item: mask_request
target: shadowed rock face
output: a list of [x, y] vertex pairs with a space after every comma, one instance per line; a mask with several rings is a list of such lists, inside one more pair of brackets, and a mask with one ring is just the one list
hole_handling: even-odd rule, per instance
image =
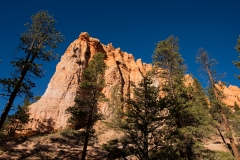
[[[81, 76], [83, 69], [87, 66], [89, 61], [94, 54], [98, 52], [102, 52], [106, 55], [105, 62], [107, 66], [107, 69], [105, 73], [105, 78], [106, 86], [101, 92], [105, 94], [106, 98], [110, 98], [114, 86], [120, 85], [120, 90], [124, 97], [129, 94], [131, 89], [130, 84], [131, 81], [135, 83], [139, 82], [144, 74], [152, 69], [152, 65], [148, 64], [142, 63], [141, 58], [135, 61], [133, 55], [122, 51], [120, 48], [115, 49], [111, 44], [105, 45], [101, 44], [99, 40], [91, 37], [86, 32], [82, 32], [75, 41], [71, 43], [62, 57], [61, 60], [56, 67], [56, 71], [50, 81], [44, 94], [40, 100], [30, 106], [30, 118], [35, 119], [26, 126], [34, 131], [38, 130], [41, 131], [51, 131], [66, 127], [69, 115], [64, 111], [69, 107], [74, 105], [74, 101], [79, 84], [81, 81]], [[235, 99], [230, 101], [224, 101], [228, 105], [232, 105], [238, 96], [237, 104], [240, 104], [239, 96], [240, 94], [240, 89], [236, 87], [230, 87], [224, 90], [227, 90], [233, 88], [234, 92], [231, 91], [231, 97], [235, 97]], [[110, 113], [108, 103], [99, 103], [99, 112], [107, 116], [111, 116]], [[191, 85], [193, 81], [192, 77], [186, 74], [186, 85]], [[154, 85], [162, 84], [160, 79], [156, 79]]]

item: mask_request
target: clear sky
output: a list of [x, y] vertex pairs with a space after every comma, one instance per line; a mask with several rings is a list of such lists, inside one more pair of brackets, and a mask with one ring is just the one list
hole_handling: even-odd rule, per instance
[[[19, 41], [19, 34], [25, 30], [23, 23], [30, 22], [30, 16], [37, 13], [40, 10], [48, 10], [58, 22], [56, 28], [65, 35], [66, 39], [59, 47], [56, 51], [60, 56], [63, 55], [69, 44], [76, 39], [81, 32], [86, 31], [93, 37], [100, 39], [101, 43], [105, 44], [112, 43], [115, 48], [120, 47], [122, 50], [133, 54], [136, 59], [141, 58], [143, 62], [152, 63], [152, 55], [154, 51], [155, 44], [171, 35], [179, 36], [180, 52], [188, 67], [187, 73], [191, 73], [200, 80], [205, 87], [204, 81], [198, 76], [198, 71], [199, 66], [195, 62], [195, 57], [199, 48], [202, 47], [210, 53], [213, 57], [219, 61], [217, 68], [218, 73], [227, 73], [223, 80], [229, 84], [240, 86], [240, 81], [235, 78], [233, 74], [240, 74], [240, 72], [232, 63], [233, 60], [237, 60], [238, 54], [234, 48], [240, 33], [240, 0], [142, 0], [66, 0], [10, 0], [0, 0], [0, 59], [2, 59], [0, 74], [0, 78], [8, 77], [10, 72], [14, 71], [9, 62], [12, 60], [12, 56]], [[55, 71], [56, 64], [60, 61], [60, 57], [58, 60], [43, 64], [46, 71], [45, 77], [36, 81], [37, 87], [33, 90], [35, 94], [42, 95], [47, 87], [47, 85]], [[0, 98], [0, 108], [6, 103]]]

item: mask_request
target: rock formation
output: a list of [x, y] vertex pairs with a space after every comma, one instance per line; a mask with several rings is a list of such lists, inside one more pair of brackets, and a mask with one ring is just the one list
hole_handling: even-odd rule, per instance
[[[62, 57], [56, 68], [56, 72], [51, 79], [45, 92], [39, 101], [30, 106], [30, 118], [35, 119], [26, 127], [34, 130], [47, 131], [51, 131], [66, 127], [69, 116], [65, 111], [69, 106], [73, 106], [78, 86], [81, 80], [81, 74], [88, 62], [95, 53], [100, 52], [104, 53], [106, 55], [105, 62], [107, 66], [107, 69], [105, 73], [105, 77], [106, 87], [102, 91], [108, 99], [110, 97], [114, 86], [120, 83], [121, 94], [124, 96], [130, 93], [130, 81], [136, 83], [141, 80], [143, 74], [152, 69], [152, 65], [150, 64], [142, 63], [141, 58], [135, 61], [133, 55], [122, 51], [120, 48], [114, 48], [111, 44], [105, 45], [101, 44], [99, 40], [91, 37], [86, 32], [82, 32], [75, 41], [71, 43]], [[240, 105], [240, 89], [234, 86], [229, 86], [228, 88], [224, 88], [224, 92], [228, 95], [224, 102], [228, 105], [233, 105], [235, 101]], [[102, 103], [99, 107], [100, 112], [107, 116], [110, 114], [107, 103]], [[194, 82], [189, 74], [186, 78], [186, 85], [190, 85]], [[157, 79], [156, 81], [156, 86], [160, 83]]]
[[[44, 94], [39, 101], [35, 103], [30, 106], [30, 118], [35, 119], [30, 123], [28, 124], [27, 128], [44, 131], [45, 130], [54, 130], [66, 127], [69, 116], [65, 111], [69, 106], [73, 106], [78, 86], [81, 80], [81, 74], [85, 66], [87, 66], [88, 62], [95, 53], [100, 52], [104, 53], [106, 56], [105, 62], [107, 66], [107, 69], [105, 73], [105, 78], [106, 86], [102, 91], [108, 99], [110, 97], [113, 86], [120, 84], [121, 86], [121, 91], [123, 95], [129, 94], [130, 88], [130, 82], [132, 81], [136, 83], [141, 79], [143, 74], [152, 69], [152, 65], [143, 63], [140, 59], [134, 61], [133, 55], [122, 51], [120, 48], [115, 49], [111, 44], [105, 45], [101, 44], [99, 40], [91, 37], [84, 31], [75, 41], [71, 43], [62, 57], [56, 68], [56, 72], [51, 79], [46, 90]], [[102, 104], [102, 106], [99, 106], [99, 111], [106, 115], [108, 114], [108, 104]]]
[[219, 90], [221, 90], [224, 97], [222, 100], [225, 104], [231, 107], [233, 107], [235, 103], [239, 105], [240, 107], [240, 88], [239, 88], [236, 86], [229, 85], [228, 88], [225, 84], [224, 86], [220, 81], [219, 83], [215, 85]]

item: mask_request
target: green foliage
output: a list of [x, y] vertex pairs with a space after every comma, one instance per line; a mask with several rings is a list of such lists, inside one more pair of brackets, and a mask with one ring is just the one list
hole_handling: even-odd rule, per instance
[[209, 109], [209, 104], [207, 96], [204, 90], [205, 89], [203, 89], [201, 84], [197, 78], [194, 78], [194, 84], [193, 88], [194, 86], [194, 91], [197, 96], [196, 101], [197, 99], [198, 103], [202, 103], [202, 104], [205, 109]]
[[6, 140], [10, 137], [8, 133], [9, 132], [5, 132], [8, 130], [9, 122], [10, 124], [9, 117], [7, 117], [5, 121], [1, 131], [0, 132], [0, 142], [4, 141], [2, 140]]
[[[237, 43], [235, 47], [235, 48], [239, 54], [240, 52], [240, 35], [238, 40], [237, 38]], [[236, 61], [231, 62], [239, 69], [240, 69], [240, 61], [236, 60]], [[240, 79], [240, 75], [234, 75], [239, 79]], [[240, 58], [240, 55], [237, 57]]]
[[[196, 56], [196, 62], [200, 64], [200, 68], [199, 71], [206, 75], [206, 76], [209, 81], [209, 85], [207, 88], [207, 94], [210, 101], [211, 108], [210, 111], [211, 114], [215, 120], [219, 120], [220, 119], [222, 107], [223, 105], [220, 99], [224, 97], [223, 93], [217, 88], [216, 88], [215, 84], [217, 83], [217, 73], [215, 69], [216, 64], [218, 64], [217, 60], [210, 57], [209, 53], [202, 48], [200, 48], [197, 55]], [[222, 82], [221, 85], [224, 85]]]
[[63, 36], [60, 32], [56, 30], [55, 25], [56, 21], [53, 18], [53, 16], [49, 15], [48, 11], [39, 11], [37, 14], [32, 16], [31, 19], [32, 23], [25, 24], [27, 30], [20, 35], [20, 39], [18, 49], [17, 47], [17, 52], [22, 52], [23, 54], [15, 58], [11, 63], [15, 70], [11, 75], [11, 78], [6, 78], [0, 79], [0, 83], [2, 86], [2, 91], [3, 91], [0, 95], [4, 97], [9, 100], [5, 107], [5, 108], [1, 116], [0, 125], [0, 129], [1, 129], [6, 118], [12, 106], [16, 96], [20, 96], [20, 97], [24, 96], [24, 99], [28, 98], [32, 98], [33, 96], [31, 89], [36, 86], [32, 79], [35, 78], [40, 78], [44, 76], [44, 71], [42, 68], [44, 61], [48, 62], [51, 60], [56, 59], [57, 55], [54, 53], [54, 49], [58, 47], [58, 44], [64, 40]]
[[24, 101], [23, 107], [19, 105], [17, 111], [13, 114], [9, 116], [8, 117], [8, 123], [6, 129], [8, 133], [9, 136], [12, 137], [14, 136], [16, 130], [21, 130], [23, 126], [29, 122], [30, 121], [29, 114], [29, 110], [28, 106], [31, 104], [33, 104], [27, 99], [25, 100]]
[[[159, 72], [159, 76], [165, 78], [166, 80], [162, 85], [162, 89], [164, 93], [164, 98], [160, 101], [163, 105], [169, 112], [167, 119], [165, 120], [168, 131], [166, 132], [168, 133], [165, 137], [166, 147], [164, 147], [169, 149], [163, 152], [167, 155], [171, 155], [171, 159], [177, 159], [181, 158], [192, 159], [196, 159], [199, 155], [198, 150], [194, 150], [194, 146], [201, 144], [202, 139], [208, 135], [208, 128], [211, 118], [208, 113], [207, 102], [202, 89], [199, 83], [195, 79], [195, 86], [187, 86], [183, 83], [185, 82], [184, 75], [186, 67], [183, 63], [183, 59], [178, 51], [179, 50], [178, 39], [171, 36], [164, 41], [160, 41], [157, 45], [153, 57], [154, 64], [158, 67], [164, 69]], [[199, 100], [202, 99], [203, 101]]]
[[[203, 77], [208, 79], [210, 84], [211, 82], [212, 84], [212, 80], [214, 83], [217, 83], [217, 73], [215, 69], [215, 67], [218, 63], [216, 59], [211, 58], [207, 51], [202, 48], [201, 47], [198, 51], [198, 52], [196, 56], [196, 62], [201, 65], [200, 66], [199, 71], [200, 73]], [[209, 75], [210, 73], [211, 77]]]
[[[205, 97], [203, 97], [203, 93], [199, 93], [199, 90], [194, 89], [192, 86], [186, 87], [182, 84], [179, 84], [178, 88], [174, 89], [175, 91], [174, 98], [167, 96], [164, 100], [166, 104], [165, 106], [170, 110], [168, 126], [173, 130], [168, 136], [169, 142], [175, 144], [175, 153], [178, 153], [182, 158], [184, 157], [188, 159], [197, 159], [201, 154], [198, 149], [194, 149], [196, 145], [201, 145], [202, 139], [207, 138], [210, 134], [211, 127], [212, 121], [206, 104], [207, 104]], [[204, 101], [200, 101], [201, 98]]]
[[[233, 133], [230, 127], [231, 126], [229, 122], [230, 118], [229, 116], [231, 112], [229, 108], [228, 108], [223, 104], [222, 99], [224, 96], [221, 90], [222, 89], [217, 88], [215, 84], [216, 84], [217, 74], [216, 70], [214, 68], [217, 63], [216, 59], [211, 59], [208, 53], [204, 50], [200, 48], [198, 53], [196, 57], [198, 63], [200, 63], [201, 67], [200, 69], [206, 74], [208, 79], [209, 79], [208, 93], [211, 107], [210, 112], [214, 120], [218, 121], [219, 123], [220, 124], [224, 126], [225, 130], [225, 135], [226, 136], [221, 136], [224, 142], [226, 142], [224, 138], [228, 138], [230, 142], [231, 148], [235, 158], [239, 159], [239, 155], [235, 140], [234, 141]], [[222, 134], [220, 130], [218, 125], [216, 125], [217, 130]], [[220, 83], [219, 87], [221, 87], [225, 85], [226, 84]]]
[[235, 102], [234, 108], [232, 110], [231, 108], [226, 106], [225, 108], [224, 106], [224, 110], [228, 119], [228, 123], [232, 126], [231, 127], [233, 130], [235, 134], [235, 139], [236, 137], [239, 141], [240, 137], [240, 112], [239, 105]]
[[101, 92], [101, 91], [105, 84], [104, 75], [106, 67], [106, 65], [104, 61], [105, 55], [101, 53], [98, 53], [93, 56], [93, 59], [89, 62], [89, 66], [88, 67], [84, 69], [82, 76], [82, 80], [79, 86], [78, 93], [78, 94], [75, 99], [76, 105], [68, 108], [67, 111], [72, 115], [69, 119], [69, 123], [70, 123], [77, 129], [81, 128], [86, 126], [88, 122], [89, 114], [92, 114], [91, 122], [90, 126], [92, 126], [97, 120], [101, 118], [101, 115], [96, 113], [96, 109], [98, 102], [99, 99], [104, 97], [104, 96]]
[[159, 88], [153, 85], [153, 81], [150, 74], [143, 77], [142, 81], [138, 85], [132, 84], [133, 94], [134, 92], [134, 97], [129, 99], [125, 100], [124, 107], [127, 109], [118, 114], [123, 118], [118, 121], [118, 123], [114, 122], [115, 126], [116, 124], [118, 129], [124, 132], [124, 138], [120, 140], [122, 146], [123, 144], [123, 150], [118, 147], [119, 142], [113, 143], [115, 141], [110, 141], [109, 143], [104, 145], [104, 149], [107, 150], [112, 157], [116, 156], [123, 157], [129, 155], [134, 154], [140, 159], [151, 159], [155, 152], [157, 152], [158, 148], [162, 142], [162, 130], [161, 126], [164, 125], [162, 121], [165, 117], [162, 112], [162, 108], [158, 99], [159, 93]]
[[234, 103], [234, 109], [235, 111], [239, 111], [240, 110], [240, 106], [235, 102]]
[[24, 124], [28, 123], [29, 119], [29, 115], [28, 111], [29, 113], [29, 108], [27, 107], [31, 104], [27, 99], [26, 101], [25, 99], [24, 104], [23, 106], [18, 106], [18, 108], [17, 112], [15, 112], [12, 116], [11, 114], [10, 119], [20, 120], [18, 121]]
[[66, 130], [62, 130], [60, 133], [60, 135], [62, 135], [64, 137], [68, 138], [70, 140], [76, 140], [78, 143], [83, 141], [84, 137], [84, 136], [83, 132], [79, 131], [80, 130], [64, 129]]
[[228, 152], [220, 151], [215, 151], [204, 149], [202, 151], [202, 155], [200, 159], [205, 160], [236, 160], [232, 154]]
[[111, 97], [108, 103], [109, 107], [110, 116], [109, 119], [110, 123], [106, 122], [105, 122], [107, 126], [109, 126], [111, 128], [118, 128], [118, 122], [121, 121], [123, 115], [122, 114], [122, 109], [124, 105], [123, 98], [122, 94], [120, 90], [120, 85], [118, 84], [114, 86], [111, 93]]
[[153, 61], [155, 65], [162, 69], [163, 69], [163, 75], [166, 74], [169, 76], [171, 75], [173, 76], [182, 75], [186, 68], [184, 64], [183, 65], [183, 60], [181, 56], [178, 51], [179, 50], [178, 37], [170, 36], [170, 37], [163, 41], [160, 41], [156, 46], [153, 57]]
[[117, 159], [122, 158], [120, 159], [127, 157], [127, 156], [132, 154], [133, 146], [130, 151], [129, 147], [127, 150], [124, 145], [124, 147], [125, 148], [119, 148], [119, 146], [123, 146], [122, 144], [124, 144], [123, 139], [119, 141], [117, 138], [116, 140], [107, 141], [109, 142], [107, 144], [103, 144], [102, 147], [104, 150], [108, 152], [108, 159]]
[[89, 67], [85, 68], [82, 74], [82, 78], [81, 82], [79, 86], [78, 93], [75, 99], [76, 105], [68, 108], [67, 111], [72, 115], [69, 119], [69, 121], [75, 129], [84, 128], [85, 128], [85, 136], [83, 149], [82, 156], [82, 160], [85, 160], [89, 138], [94, 132], [95, 131], [91, 128], [97, 120], [101, 119], [102, 115], [97, 113], [97, 109], [98, 101], [105, 96], [101, 92], [101, 91], [105, 85], [105, 81], [104, 77], [106, 66], [105, 61], [104, 63], [105, 55], [102, 53], [96, 53], [93, 57], [91, 61], [89, 63]]
[[[58, 58], [56, 57], [58, 56], [54, 53], [54, 49], [58, 47], [58, 43], [62, 42], [64, 39], [63, 35], [58, 31], [56, 30], [55, 25], [56, 21], [53, 18], [53, 16], [49, 15], [48, 11], [40, 11], [35, 15], [31, 16], [32, 23], [25, 24], [27, 30], [20, 35], [20, 40], [18, 48], [17, 46], [17, 51], [24, 51], [24, 56], [16, 58], [11, 63], [15, 69], [16, 69], [11, 78], [0, 79], [0, 82], [3, 86], [3, 90], [8, 94], [3, 94], [3, 96], [9, 96], [13, 91], [18, 83], [20, 75], [26, 76], [22, 74], [27, 71], [27, 76], [23, 80], [20, 88], [18, 93], [19, 95], [23, 94], [27, 97], [32, 97], [32, 93], [30, 92], [31, 88], [35, 87], [35, 83], [29, 78], [32, 76], [40, 78], [44, 76], [44, 71], [42, 68], [42, 62], [45, 61], [49, 62], [50, 60]], [[41, 63], [33, 62], [36, 60], [40, 60]]]
[[0, 135], [0, 142], [1, 142], [6, 139], [8, 138], [8, 136], [6, 132], [2, 132], [1, 130]]

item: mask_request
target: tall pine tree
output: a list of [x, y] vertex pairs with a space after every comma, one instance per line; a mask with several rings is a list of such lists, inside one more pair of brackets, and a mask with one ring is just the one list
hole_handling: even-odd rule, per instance
[[[23, 55], [21, 55], [13, 61], [11, 63], [15, 69], [16, 69], [11, 78], [0, 79], [0, 83], [2, 87], [3, 92], [2, 92], [1, 96], [5, 97], [8, 101], [2, 113], [0, 121], [0, 130], [1, 130], [5, 120], [10, 110], [13, 105], [14, 101], [17, 96], [28, 98], [32, 98], [33, 96], [31, 90], [36, 84], [32, 81], [32, 77], [36, 78], [40, 78], [44, 76], [44, 71], [42, 68], [42, 62], [45, 61], [49, 62], [51, 60], [56, 59], [56, 55], [53, 50], [58, 47], [58, 44], [64, 40], [63, 36], [60, 32], [56, 30], [55, 25], [56, 22], [50, 14], [46, 11], [40, 11], [36, 14], [31, 17], [32, 24], [26, 23], [27, 31], [22, 33], [20, 36], [20, 42], [17, 50], [23, 52]], [[36, 60], [40, 60], [40, 62], [36, 62]]]
[[150, 73], [149, 73], [137, 84], [131, 84], [133, 93], [133, 97], [128, 98], [124, 102], [124, 106], [126, 109], [118, 113], [123, 119], [119, 119], [118, 123], [112, 122], [118, 127], [114, 127], [124, 133], [124, 137], [119, 141], [122, 142], [123, 148], [121, 149], [115, 146], [112, 140], [108, 145], [106, 143], [104, 146], [105, 150], [107, 150], [112, 158], [120, 157], [124, 158], [129, 155], [135, 155], [138, 159], [145, 160], [153, 159], [158, 157], [157, 155], [163, 142], [164, 138], [163, 134], [164, 130], [164, 118], [163, 109], [161, 106], [159, 99], [159, 88], [156, 86], [154, 86], [154, 82]]
[[169, 134], [165, 137], [168, 145], [168, 149], [166, 152], [166, 156], [171, 154], [171, 158], [180, 159], [178, 158], [190, 159], [194, 159], [199, 158], [198, 148], [201, 141], [206, 135], [205, 131], [208, 126], [210, 119], [207, 108], [206, 108], [205, 104], [197, 100], [199, 95], [194, 87], [190, 85], [185, 84], [186, 80], [184, 76], [185, 71], [186, 67], [183, 62], [183, 60], [179, 52], [178, 38], [171, 36], [164, 41], [160, 41], [157, 45], [153, 57], [154, 64], [162, 70], [157, 74], [164, 79], [163, 83], [161, 85], [164, 95], [162, 102], [164, 106], [169, 112], [166, 122], [169, 127]]
[[85, 128], [85, 133], [84, 144], [82, 154], [82, 160], [85, 160], [86, 156], [88, 143], [90, 136], [92, 132], [92, 128], [94, 124], [98, 119], [99, 121], [100, 116], [97, 112], [97, 106], [100, 99], [104, 97], [104, 94], [101, 93], [101, 91], [105, 85], [105, 81], [104, 77], [106, 66], [105, 61], [104, 63], [105, 56], [104, 54], [99, 52], [94, 55], [88, 66], [84, 70], [82, 74], [82, 77], [81, 82], [79, 86], [78, 93], [75, 99], [76, 105], [72, 107], [69, 107], [67, 110], [71, 115], [69, 122], [76, 126], [77, 125], [81, 128]]
[[235, 141], [233, 137], [233, 134], [230, 127], [227, 116], [226, 115], [224, 109], [224, 105], [221, 100], [222, 99], [224, 95], [222, 95], [221, 91], [217, 88], [215, 84], [217, 83], [216, 80], [217, 77], [215, 68], [214, 68], [217, 63], [218, 62], [214, 59], [211, 59], [207, 51], [206, 51], [202, 48], [200, 48], [196, 57], [196, 61], [201, 64], [201, 71], [206, 74], [209, 80], [209, 88], [212, 93], [210, 93], [210, 97], [212, 110], [214, 109], [220, 115], [226, 131], [228, 134], [228, 136], [233, 153], [236, 159], [240, 159], [237, 147]]

